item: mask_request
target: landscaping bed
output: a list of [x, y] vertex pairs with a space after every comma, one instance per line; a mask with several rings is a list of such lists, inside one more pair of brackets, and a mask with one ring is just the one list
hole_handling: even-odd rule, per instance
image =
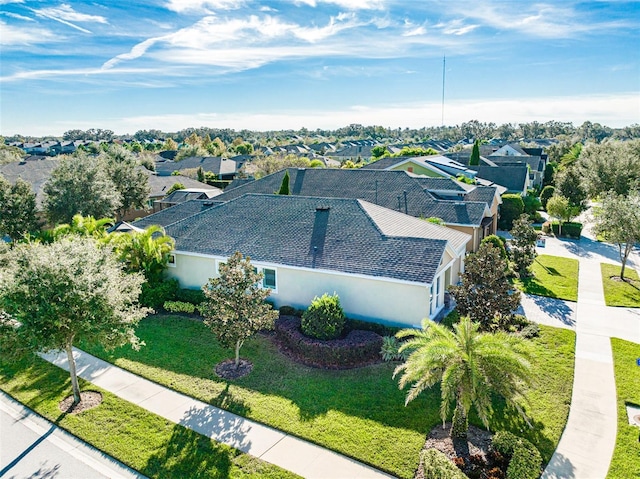
[[[214, 365], [232, 356], [232, 352], [219, 346], [201, 322], [165, 315], [156, 315], [141, 321], [137, 334], [147, 343], [139, 352], [125, 347], [109, 353], [94, 347], [88, 351], [123, 368], [188, 395], [316, 443], [403, 478], [412, 478], [417, 468], [419, 454], [430, 430], [441, 421], [439, 417], [439, 390], [427, 391], [405, 407], [406, 390], [401, 392], [392, 376], [396, 364], [383, 363], [350, 370], [322, 370], [297, 364], [279, 352], [269, 337], [259, 335], [247, 341], [241, 354], [253, 363], [255, 369], [248, 375], [232, 382], [219, 379], [213, 370]], [[496, 401], [490, 423], [492, 430], [509, 430], [528, 439], [539, 448], [545, 462], [549, 460], [558, 442], [567, 419], [573, 373], [575, 334], [571, 331], [542, 326], [540, 337], [532, 340], [535, 347], [534, 369], [542, 386], [529, 392], [530, 404], [524, 407], [533, 421], [534, 429], [529, 429], [516, 411], [508, 410], [503, 403]], [[478, 419], [471, 415], [470, 422], [480, 426]]]

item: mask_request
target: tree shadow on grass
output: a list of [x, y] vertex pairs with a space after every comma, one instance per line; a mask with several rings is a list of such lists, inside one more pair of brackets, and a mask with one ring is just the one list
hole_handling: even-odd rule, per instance
[[214, 407], [207, 406], [190, 408], [173, 428], [172, 434], [167, 444], [150, 458], [141, 472], [150, 477], [186, 477], [193, 478], [204, 477], [229, 478], [234, 465], [234, 460], [239, 454], [238, 450], [247, 451], [251, 448], [251, 442], [248, 437], [249, 429], [244, 419]]

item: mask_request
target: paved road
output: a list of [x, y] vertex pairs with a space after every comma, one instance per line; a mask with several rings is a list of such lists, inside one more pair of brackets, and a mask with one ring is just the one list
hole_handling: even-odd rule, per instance
[[57, 427], [15, 401], [0, 391], [0, 478], [15, 479], [27, 478], [36, 479], [53, 478], [76, 479], [140, 479], [144, 477]]

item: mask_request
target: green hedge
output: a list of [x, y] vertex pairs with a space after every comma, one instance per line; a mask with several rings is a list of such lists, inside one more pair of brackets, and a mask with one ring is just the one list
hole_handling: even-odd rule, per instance
[[166, 311], [174, 313], [179, 313], [194, 314], [196, 307], [195, 305], [187, 302], [177, 301], [166, 301], [163, 306]]
[[182, 302], [189, 303], [196, 306], [204, 302], [206, 298], [203, 291], [200, 289], [191, 289], [181, 288], [176, 291], [175, 299]]
[[561, 235], [559, 235], [559, 222], [553, 222], [552, 227], [553, 233], [557, 236], [567, 237], [579, 239], [581, 236], [582, 229], [583, 227], [582, 223], [574, 222], [566, 222], [562, 224]]
[[540, 476], [542, 460], [541, 456], [537, 448], [527, 440], [519, 437], [507, 431], [499, 431], [493, 436], [492, 445], [495, 450], [506, 457], [510, 459], [506, 479], [536, 479]]
[[345, 369], [357, 367], [379, 361], [382, 344], [382, 337], [370, 331], [355, 330], [348, 333], [345, 338], [328, 340], [315, 339], [304, 335], [301, 330], [301, 319], [294, 316], [279, 317], [275, 324], [276, 335], [285, 347], [297, 356], [300, 361], [310, 366], [334, 369]]
[[178, 280], [172, 279], [156, 283], [151, 283], [147, 282], [142, 284], [142, 290], [139, 299], [141, 305], [157, 310], [163, 307], [164, 303], [168, 301], [174, 301], [176, 297], [176, 293], [179, 287]]
[[326, 293], [319, 297], [315, 297], [308, 309], [303, 313], [301, 322], [302, 332], [306, 335], [313, 338], [325, 340], [330, 339], [334, 339], [340, 337], [343, 331], [345, 322], [345, 316], [340, 304], [339, 298], [337, 294], [331, 296]]

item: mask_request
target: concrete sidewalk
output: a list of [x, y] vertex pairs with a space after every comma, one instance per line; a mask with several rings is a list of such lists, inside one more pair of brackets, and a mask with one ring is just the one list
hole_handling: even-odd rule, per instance
[[[610, 245], [598, 243], [589, 238], [583, 238], [579, 242], [554, 239], [546, 241], [548, 248], [538, 250], [539, 254], [549, 254], [576, 258], [580, 261], [579, 272], [578, 301], [575, 314], [576, 352], [572, 398], [567, 424], [557, 448], [542, 476], [545, 479], [604, 479], [607, 474], [615, 446], [617, 430], [617, 400], [610, 337], [617, 337], [640, 344], [640, 309], [606, 307], [601, 277], [600, 263], [617, 263], [614, 252]], [[637, 267], [639, 260], [632, 258], [629, 267]]]
[[11, 397], [0, 391], [0, 477], [23, 478], [35, 478], [56, 477], [84, 479], [144, 479], [145, 477], [58, 427], [11, 398]]
[[[266, 461], [310, 479], [335, 478], [389, 478], [393, 477], [364, 464], [280, 431], [249, 420], [174, 391], [126, 371], [80, 350], [75, 350], [74, 355], [79, 376], [101, 388], [167, 419], [191, 429], [214, 440], [228, 445]], [[67, 354], [47, 354], [43, 358], [68, 371]]]

